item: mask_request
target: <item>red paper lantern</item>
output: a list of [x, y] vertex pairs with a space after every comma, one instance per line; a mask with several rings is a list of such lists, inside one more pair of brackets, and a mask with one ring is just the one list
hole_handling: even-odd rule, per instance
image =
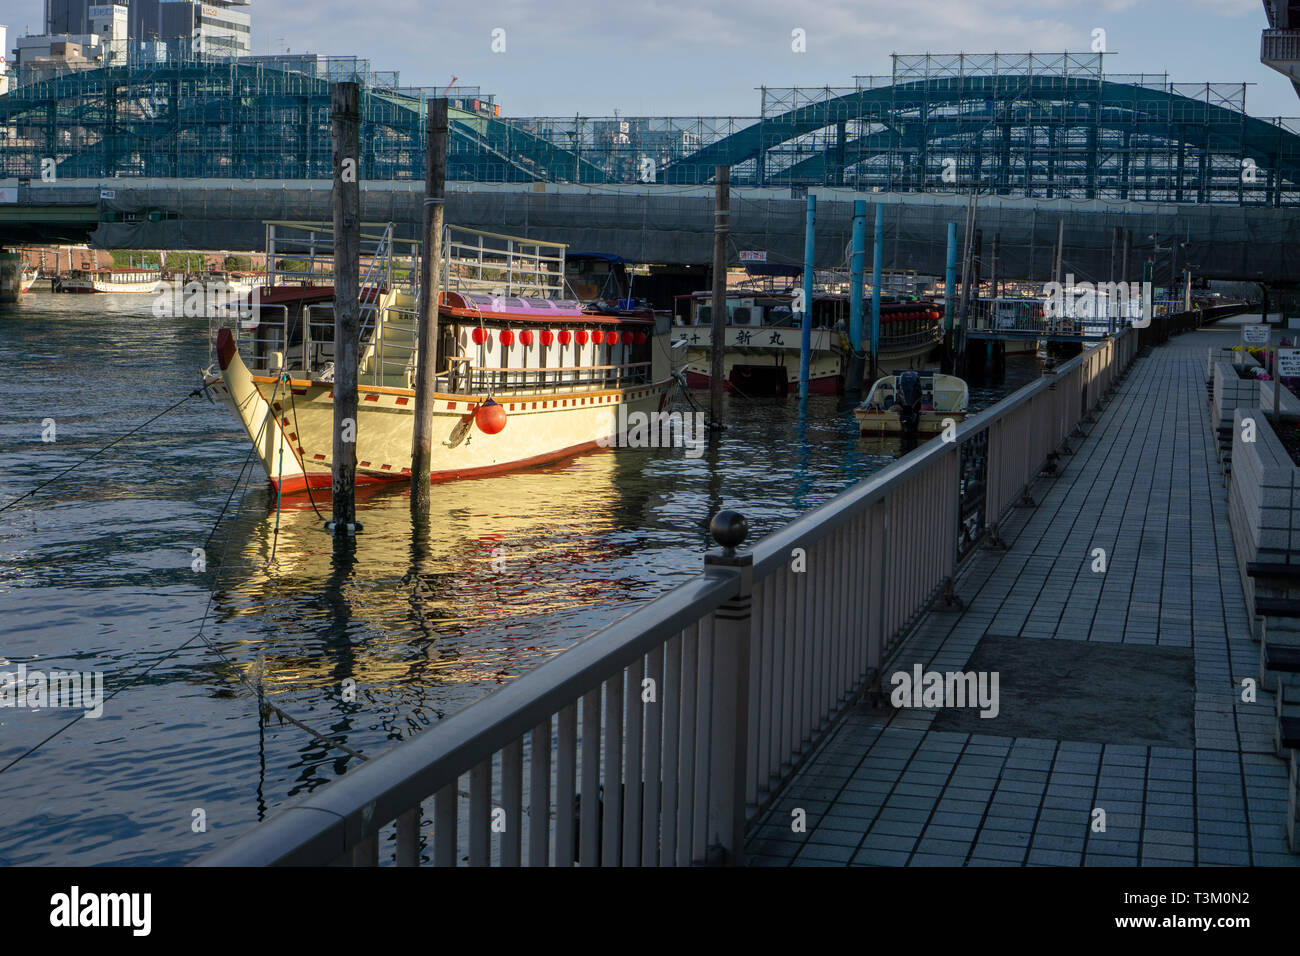
[[606, 341], [610, 346], [614, 346], [618, 344], [620, 340], [620, 333], [616, 331], [607, 332]]
[[600, 330], [595, 330], [592, 334], [592, 340], [594, 344], [599, 345], [605, 341], [605, 333]]
[[555, 340], [555, 333], [548, 329], [540, 332], [540, 341], [543, 346], [551, 346]]
[[534, 340], [534, 333], [530, 330], [522, 330], [519, 335], [520, 342], [527, 347], [532, 347]]
[[636, 332], [634, 340], [636, 345], [644, 345], [648, 340], [648, 335], [644, 332]]
[[472, 341], [477, 345], [481, 345], [485, 343], [487, 339], [487, 334], [484, 328], [474, 328], [471, 334]]
[[514, 342], [515, 336], [513, 331], [508, 329], [500, 331], [499, 335], [499, 341], [504, 346], [511, 346]]
[[579, 346], [585, 346], [589, 339], [589, 333], [585, 330], [580, 330], [575, 333], [575, 338]]
[[573, 338], [572, 333], [568, 330], [563, 330], [559, 332], [559, 341], [562, 346], [566, 346], [569, 345]]
[[496, 434], [503, 430], [507, 422], [507, 415], [504, 407], [490, 398], [475, 409], [474, 414], [475, 423], [481, 431], [488, 435]]

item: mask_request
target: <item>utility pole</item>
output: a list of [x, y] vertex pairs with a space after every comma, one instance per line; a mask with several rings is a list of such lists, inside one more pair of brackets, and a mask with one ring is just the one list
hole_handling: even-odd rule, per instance
[[999, 295], [1000, 236], [1000, 232], [993, 234], [991, 258], [989, 273], [990, 291], [991, 298], [997, 299]]
[[1058, 221], [1058, 230], [1053, 267], [1053, 282], [1060, 283], [1064, 280], [1062, 271], [1063, 263], [1064, 218]]
[[849, 324], [850, 360], [846, 382], [846, 391], [853, 392], [861, 389], [863, 372], [861, 355], [864, 333], [863, 324], [864, 277], [865, 261], [865, 227], [866, 203], [862, 200], [855, 200], [853, 210], [851, 259], [850, 264], [850, 320]]
[[816, 197], [811, 191], [807, 197], [804, 269], [802, 285], [803, 299], [803, 310], [801, 318], [800, 399], [807, 399], [809, 392], [811, 339], [811, 322], [813, 307], [815, 256], [815, 223]]
[[334, 265], [334, 358], [332, 474], [332, 520], [327, 527], [338, 537], [352, 537], [358, 529], [355, 511], [355, 487], [358, 389], [360, 244], [359, 128], [359, 88], [356, 82], [339, 82], [332, 87], [332, 124]]
[[875, 217], [873, 239], [873, 284], [870, 335], [870, 357], [871, 379], [873, 384], [878, 374], [882, 281], [884, 223], [884, 206], [877, 201], [875, 209]]
[[722, 165], [715, 167], [715, 213], [713, 263], [710, 403], [709, 423], [711, 431], [719, 431], [724, 427], [720, 419], [722, 402], [726, 320], [727, 246], [729, 231], [729, 166]]
[[448, 99], [438, 98], [430, 101], [426, 117], [426, 190], [423, 211], [423, 229], [420, 274], [421, 291], [417, 337], [417, 357], [411, 475], [411, 506], [415, 515], [427, 515], [431, 504], [430, 476], [432, 463], [433, 416], [436, 385], [437, 340], [441, 246], [444, 218], [445, 180], [448, 130]]

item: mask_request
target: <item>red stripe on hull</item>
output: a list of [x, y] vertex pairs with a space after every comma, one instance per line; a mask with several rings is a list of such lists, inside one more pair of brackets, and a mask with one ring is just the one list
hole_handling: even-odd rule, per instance
[[[431, 483], [467, 478], [488, 476], [559, 461], [600, 447], [597, 442], [592, 441], [538, 456], [496, 465], [431, 473]], [[314, 472], [283, 479], [278, 485], [275, 479], [270, 480], [272, 487], [278, 489], [281, 494], [291, 494], [313, 488], [332, 487], [332, 474], [323, 472]], [[358, 486], [409, 482], [409, 476], [400, 474], [376, 474], [357, 472], [355, 481]]]

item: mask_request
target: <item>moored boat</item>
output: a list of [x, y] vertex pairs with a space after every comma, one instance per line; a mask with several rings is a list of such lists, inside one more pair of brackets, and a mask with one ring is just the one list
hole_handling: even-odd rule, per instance
[[862, 434], [939, 434], [948, 424], [962, 421], [967, 413], [969, 391], [966, 382], [958, 377], [929, 370], [920, 371], [906, 370], [879, 378], [873, 385], [866, 398], [854, 411]]
[[38, 272], [25, 266], [21, 274], [19, 291], [23, 294], [28, 293], [34, 285], [38, 278]]
[[[583, 309], [577, 301], [447, 290], [440, 296], [431, 481], [491, 474], [551, 462], [609, 444], [630, 413], [660, 411], [673, 381], [669, 364], [668, 324], [647, 313], [604, 314]], [[330, 486], [333, 455], [333, 290], [326, 286], [277, 286], [255, 296], [255, 321], [220, 327], [215, 340], [217, 362], [205, 377], [206, 386], [235, 412], [255, 446], [271, 484], [283, 492]], [[355, 454], [358, 484], [410, 480], [416, 358], [415, 292], [363, 284]]]
[[[725, 387], [748, 394], [784, 395], [798, 388], [801, 349], [801, 316], [794, 311], [795, 294], [728, 291], [723, 368]], [[847, 332], [850, 308], [848, 295], [814, 295], [811, 317], [809, 391], [814, 394], [838, 394], [844, 391], [847, 368], [852, 351]], [[942, 313], [929, 302], [915, 300], [882, 303], [878, 362], [889, 367], [921, 361], [943, 340]], [[686, 350], [684, 370], [689, 388], [709, 388], [711, 377], [712, 311], [711, 293], [703, 292], [677, 297], [674, 338]], [[869, 323], [870, 303], [863, 308]]]
[[79, 294], [99, 293], [114, 294], [151, 294], [156, 291], [160, 278], [158, 270], [123, 268], [115, 269], [77, 270], [58, 282], [58, 291]]

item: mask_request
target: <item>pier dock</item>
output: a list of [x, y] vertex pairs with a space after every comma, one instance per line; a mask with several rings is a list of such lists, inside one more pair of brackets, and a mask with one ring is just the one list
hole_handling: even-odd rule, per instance
[[[1231, 533], [1225, 481], [1205, 412], [1206, 348], [1237, 344], [1232, 330], [1196, 330], [1142, 356], [1055, 477], [1034, 484], [1035, 507], [1017, 508], [999, 530], [1007, 550], [980, 549], [954, 578], [964, 612], [929, 611], [883, 668], [883, 706], [858, 705], [835, 726], [750, 831], [745, 858], [750, 865], [1289, 865], [1300, 863], [1287, 849], [1288, 765], [1274, 753], [1274, 707], [1271, 693], [1245, 703], [1242, 681], [1259, 677], [1260, 648], [1253, 642]], [[890, 676], [918, 665], [925, 671], [998, 671], [1001, 695], [998, 719], [982, 720], [977, 709], [896, 709], [889, 704]], [[801, 810], [806, 818], [802, 833], [791, 823]]]

